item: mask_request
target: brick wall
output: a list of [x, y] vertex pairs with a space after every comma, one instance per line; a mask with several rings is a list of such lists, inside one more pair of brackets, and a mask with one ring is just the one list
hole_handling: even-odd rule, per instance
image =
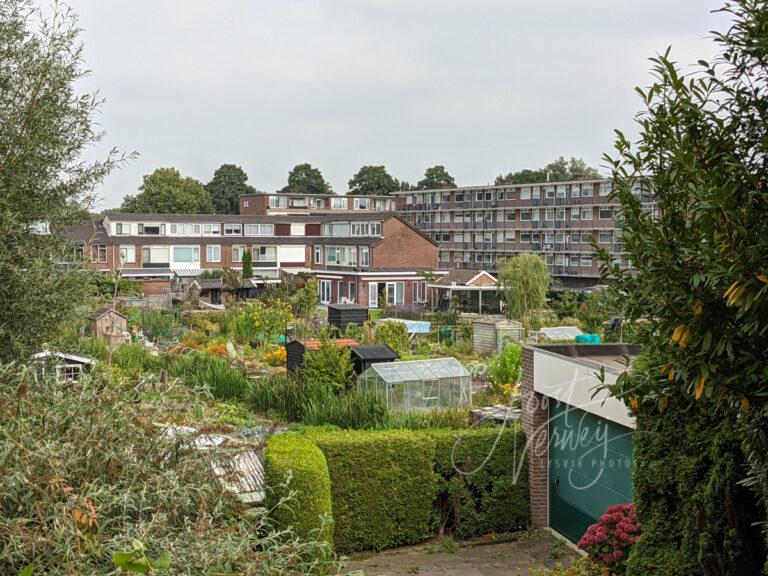
[[399, 219], [392, 217], [385, 220], [383, 224], [383, 240], [373, 247], [371, 258], [371, 270], [392, 268], [414, 269], [424, 269], [433, 270], [438, 268], [438, 247]]
[[549, 487], [548, 476], [549, 454], [548, 420], [549, 416], [548, 399], [540, 394], [534, 391], [533, 377], [534, 371], [534, 351], [524, 346], [522, 357], [521, 385], [522, 405], [523, 412], [522, 417], [523, 428], [527, 438], [527, 454], [529, 466], [529, 483], [530, 489], [532, 525], [537, 528], [548, 525], [548, 493]]

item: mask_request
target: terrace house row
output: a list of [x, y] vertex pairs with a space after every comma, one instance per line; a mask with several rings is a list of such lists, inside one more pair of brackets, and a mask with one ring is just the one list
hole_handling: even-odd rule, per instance
[[146, 295], [170, 288], [173, 279], [180, 276], [198, 276], [203, 270], [229, 268], [241, 271], [243, 255], [248, 251], [252, 254], [254, 277], [251, 282], [257, 287], [280, 280], [281, 274], [305, 272], [318, 278], [321, 303], [352, 302], [375, 308], [381, 305], [411, 306], [425, 303], [427, 298], [426, 282], [418, 272], [437, 270], [437, 243], [394, 214], [355, 209], [325, 214], [214, 215], [208, 214], [146, 214], [109, 212], [99, 221], [71, 229], [67, 233], [77, 253], [105, 272], [119, 272], [123, 277], [143, 281]]
[[[440, 244], [439, 261], [442, 268], [497, 271], [499, 261], [519, 253], [532, 252], [541, 254], [545, 259], [552, 275], [559, 278], [566, 286], [577, 287], [596, 284], [600, 275], [598, 263], [589, 239], [594, 237], [600, 246], [614, 255], [614, 261], [630, 264], [622, 255], [620, 244], [621, 218], [618, 201], [611, 198], [612, 184], [610, 180], [577, 180], [565, 182], [436, 189], [395, 193], [398, 214]], [[653, 211], [655, 206], [650, 189], [638, 185], [636, 192], [647, 209]]]

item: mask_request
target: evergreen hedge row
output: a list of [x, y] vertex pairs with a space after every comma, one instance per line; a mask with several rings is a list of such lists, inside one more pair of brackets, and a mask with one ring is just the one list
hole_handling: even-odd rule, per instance
[[[470, 430], [446, 430], [342, 431], [310, 430], [302, 434], [277, 435], [268, 441], [268, 453], [275, 442], [282, 446], [315, 444], [324, 455], [329, 478], [336, 550], [345, 553], [361, 550], [379, 550], [421, 541], [437, 533], [452, 533], [464, 538], [495, 532], [509, 532], [527, 527], [530, 519], [527, 467], [524, 453], [525, 437], [518, 425], [510, 429], [485, 428]], [[291, 458], [291, 451], [286, 449], [286, 457]], [[268, 484], [276, 478], [267, 477]]]
[[734, 416], [712, 402], [701, 400], [699, 404], [682, 407], [673, 405], [663, 413], [647, 406], [639, 411], [634, 438], [634, 464], [633, 481], [637, 517], [643, 525], [641, 539], [632, 547], [627, 564], [626, 576], [744, 576], [761, 574], [766, 556], [760, 529], [754, 524], [765, 520], [756, 494], [742, 483], [748, 474], [745, 460], [736, 431], [737, 422]]
[[[333, 531], [330, 480], [325, 457], [318, 447], [309, 440], [299, 435], [274, 435], [268, 443], [264, 455], [264, 470], [266, 487], [265, 504], [272, 510], [271, 515], [275, 528], [282, 529], [291, 527], [296, 535], [303, 539], [309, 537], [333, 543]], [[277, 507], [281, 499], [286, 496], [288, 489], [296, 492], [296, 497], [287, 504]], [[290, 481], [286, 490], [285, 481], [289, 476]]]

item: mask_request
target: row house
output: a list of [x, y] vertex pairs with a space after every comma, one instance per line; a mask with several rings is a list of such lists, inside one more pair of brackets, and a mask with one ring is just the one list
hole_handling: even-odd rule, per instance
[[[611, 197], [612, 182], [600, 179], [518, 185], [506, 185], [400, 192], [395, 193], [398, 214], [440, 244], [439, 262], [442, 268], [496, 271], [500, 261], [519, 253], [532, 252], [542, 254], [552, 274], [571, 287], [594, 284], [600, 276], [598, 263], [591, 243], [592, 239], [614, 256], [614, 261], [629, 266], [620, 249], [621, 215], [619, 202]], [[650, 189], [638, 183], [636, 193], [647, 210], [654, 211], [655, 206]]]
[[323, 214], [343, 212], [390, 212], [395, 210], [395, 201], [392, 197], [380, 196], [353, 195], [319, 194], [259, 193], [240, 196], [239, 215], [273, 215], [296, 214]]
[[321, 303], [352, 302], [375, 308], [380, 305], [409, 306], [425, 304], [427, 296], [426, 282], [420, 272], [437, 272], [438, 260], [437, 243], [393, 213], [345, 211], [337, 214], [269, 215], [153, 214], [109, 212], [99, 221], [67, 230], [66, 235], [74, 244], [76, 253], [89, 259], [92, 265], [105, 272], [119, 272], [124, 277], [143, 281], [146, 295], [168, 289], [175, 278], [197, 276], [204, 270], [228, 268], [241, 271], [243, 255], [250, 250], [253, 263], [253, 284], [257, 286], [279, 281], [282, 273], [310, 273], [318, 278]]

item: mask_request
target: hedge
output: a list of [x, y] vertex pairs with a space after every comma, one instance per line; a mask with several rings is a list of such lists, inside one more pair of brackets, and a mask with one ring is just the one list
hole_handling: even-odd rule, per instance
[[452, 532], [462, 539], [494, 532], [510, 532], [526, 528], [530, 521], [530, 505], [527, 460], [525, 456], [525, 435], [518, 425], [501, 430], [496, 428], [483, 428], [471, 430], [445, 430], [424, 432], [436, 440], [435, 469], [438, 476], [438, 494], [435, 512], [441, 531]]
[[334, 521], [334, 539], [337, 552], [348, 552], [370, 549], [380, 550], [423, 540], [432, 534], [432, 504], [435, 498], [436, 476], [433, 470], [434, 441], [428, 436], [407, 431], [342, 431], [338, 432], [312, 434], [312, 438], [325, 456], [330, 476]]
[[[271, 515], [275, 528], [282, 529], [292, 528], [295, 534], [302, 538], [313, 537], [333, 543], [333, 531], [330, 482], [326, 460], [323, 454], [310, 440], [294, 434], [278, 434], [269, 439], [264, 455], [264, 467], [266, 491], [265, 504], [272, 510]], [[288, 488], [297, 493], [295, 499], [281, 506], [277, 506], [281, 499], [286, 496], [285, 479], [291, 473]]]
[[681, 407], [673, 404], [664, 413], [650, 407], [643, 407], [637, 415], [637, 426], [634, 436], [634, 465], [633, 480], [636, 511], [643, 528], [641, 537], [631, 550], [627, 564], [627, 576], [744, 576], [761, 574], [766, 555], [760, 529], [753, 524], [765, 520], [757, 495], [742, 483], [748, 472], [736, 430], [737, 422], [734, 416], [713, 402], [702, 400], [698, 404]]
[[313, 442], [323, 452], [330, 480], [336, 551], [345, 553], [367, 549], [379, 550], [421, 541], [437, 533], [455, 533], [460, 539], [495, 532], [509, 532], [526, 528], [530, 520], [527, 466], [524, 450], [525, 437], [517, 424], [511, 429], [486, 428], [471, 430], [330, 431], [310, 428], [299, 434], [289, 434], [273, 437], [267, 444], [271, 447], [278, 437], [280, 444]]

